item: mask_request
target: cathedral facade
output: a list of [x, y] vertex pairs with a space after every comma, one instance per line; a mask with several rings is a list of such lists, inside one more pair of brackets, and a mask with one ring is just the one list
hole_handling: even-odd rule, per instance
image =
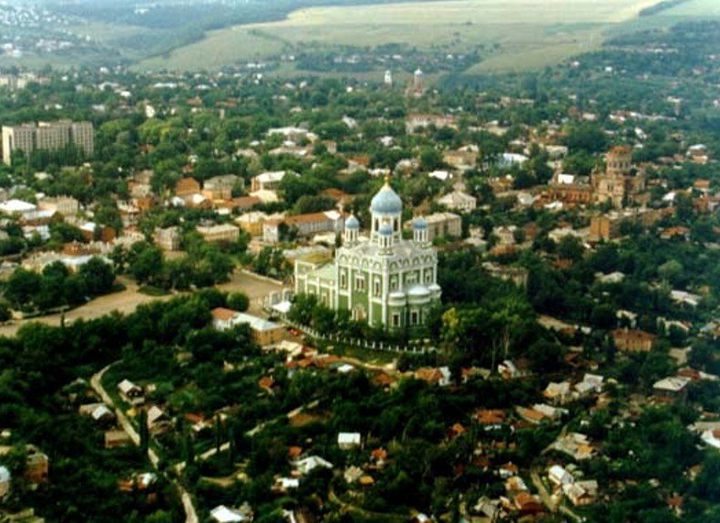
[[343, 246], [336, 250], [334, 261], [323, 264], [298, 259], [295, 264], [295, 292], [316, 295], [322, 303], [336, 310], [349, 310], [354, 320], [364, 320], [373, 326], [383, 326], [393, 330], [424, 325], [431, 307], [440, 300], [441, 290], [437, 283], [437, 254], [428, 239], [428, 227], [424, 219], [418, 217], [412, 223], [413, 238], [409, 240], [402, 239], [402, 201], [387, 182], [371, 201], [370, 211], [371, 217], [369, 236], [360, 236], [360, 222], [352, 215], [345, 223]]

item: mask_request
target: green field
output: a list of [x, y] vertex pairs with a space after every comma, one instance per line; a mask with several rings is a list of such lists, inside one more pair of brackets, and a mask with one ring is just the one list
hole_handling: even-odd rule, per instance
[[665, 11], [661, 13], [661, 16], [700, 17], [720, 17], [720, 3], [716, 0], [692, 0], [673, 8]]
[[140, 69], [200, 70], [212, 69], [245, 61], [272, 57], [282, 52], [296, 53], [311, 46], [315, 49], [332, 49], [337, 46], [371, 47], [384, 44], [406, 44], [422, 50], [437, 50], [459, 52], [500, 44], [500, 49], [472, 68], [472, 72], [536, 68], [554, 64], [575, 54], [598, 48], [607, 30], [632, 20], [642, 8], [656, 4], [656, 0], [485, 0], [453, 0], [360, 6], [311, 8], [296, 10], [284, 21], [232, 27], [209, 33], [204, 40], [175, 50], [165, 56], [151, 58], [140, 63]]

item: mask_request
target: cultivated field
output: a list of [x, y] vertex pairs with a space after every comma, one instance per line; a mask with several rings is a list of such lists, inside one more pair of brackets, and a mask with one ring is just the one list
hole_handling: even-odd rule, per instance
[[661, 13], [664, 16], [676, 16], [685, 17], [689, 16], [693, 17], [697, 16], [708, 17], [716, 17], [720, 16], [720, 3], [716, 0], [691, 0], [674, 8], [665, 11]]
[[284, 52], [297, 52], [308, 47], [329, 49], [343, 45], [367, 47], [393, 43], [407, 44], [425, 50], [460, 52], [476, 49], [488, 49], [499, 43], [501, 47], [491, 53], [489, 59], [476, 67], [477, 71], [486, 70], [531, 69], [555, 63], [577, 53], [593, 49], [601, 44], [605, 30], [633, 19], [642, 8], [656, 4], [656, 0], [451, 0], [445, 1], [359, 6], [311, 8], [294, 11], [285, 21], [232, 27], [209, 33], [206, 39], [174, 51], [167, 56], [150, 59], [140, 63], [143, 69], [211, 69], [248, 60], [260, 59]]

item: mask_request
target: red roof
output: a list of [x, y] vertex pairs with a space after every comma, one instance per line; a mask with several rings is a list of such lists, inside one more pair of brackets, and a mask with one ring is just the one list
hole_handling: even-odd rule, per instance
[[219, 307], [212, 310], [211, 314], [215, 320], [226, 321], [230, 320], [238, 313], [231, 309]]

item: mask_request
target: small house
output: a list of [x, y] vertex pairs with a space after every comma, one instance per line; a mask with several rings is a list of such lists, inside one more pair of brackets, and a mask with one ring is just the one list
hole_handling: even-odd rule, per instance
[[359, 447], [361, 443], [361, 434], [359, 433], [340, 432], [337, 438], [338, 446], [343, 450], [350, 450]]
[[133, 405], [141, 405], [144, 401], [144, 393], [143, 389], [125, 378], [117, 385], [120, 395], [124, 401]]

